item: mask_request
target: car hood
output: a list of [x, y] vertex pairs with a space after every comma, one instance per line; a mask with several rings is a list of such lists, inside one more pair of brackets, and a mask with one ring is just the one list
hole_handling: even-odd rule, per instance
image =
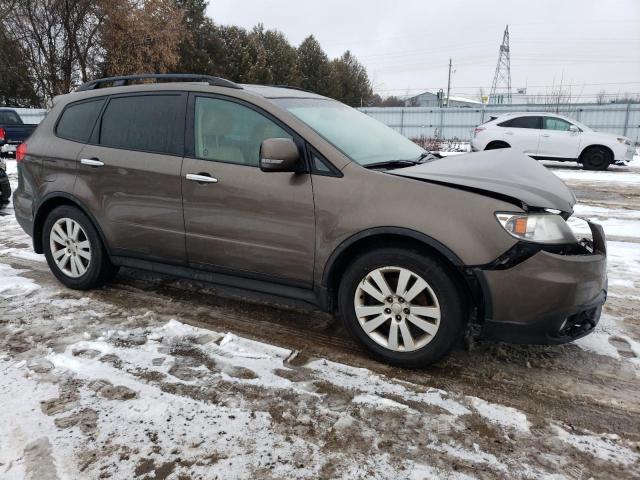
[[561, 180], [535, 160], [524, 154], [516, 152], [512, 149], [499, 149], [446, 157], [414, 166], [389, 171], [390, 174], [457, 187], [509, 197], [532, 207], [555, 209], [567, 213], [571, 213], [576, 202], [575, 196]]

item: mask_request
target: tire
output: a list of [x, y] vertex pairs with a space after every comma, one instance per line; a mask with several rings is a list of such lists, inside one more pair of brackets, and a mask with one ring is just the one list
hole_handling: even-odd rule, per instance
[[[348, 266], [341, 280], [338, 295], [339, 315], [350, 334], [376, 358], [391, 364], [406, 367], [422, 367], [435, 363], [446, 355], [461, 337], [466, 317], [466, 298], [452, 274], [437, 260], [413, 250], [388, 247], [371, 251], [357, 258]], [[383, 276], [393, 296], [393, 302], [382, 301], [366, 292], [378, 277], [376, 271]], [[419, 277], [428, 285], [418, 295], [410, 298], [415, 287], [420, 290]], [[399, 285], [401, 274], [410, 279], [404, 282], [406, 289]], [[365, 323], [370, 330], [373, 325], [380, 324], [369, 333], [364, 330]], [[383, 290], [378, 287], [374, 293], [379, 297]], [[410, 342], [404, 341], [407, 329]], [[391, 341], [394, 331], [397, 339], [395, 343]], [[408, 277], [402, 270], [410, 272]], [[405, 298], [398, 294], [402, 291]], [[439, 307], [439, 315], [435, 312]], [[424, 330], [425, 326], [431, 331]]]
[[606, 170], [613, 161], [611, 152], [605, 147], [594, 146], [586, 149], [581, 155], [580, 160], [583, 166], [583, 169], [588, 170], [602, 171]]
[[11, 190], [10, 183], [6, 174], [3, 170], [0, 169], [0, 207], [4, 205], [9, 203], [10, 198], [11, 194]]
[[81, 210], [72, 206], [65, 205], [56, 208], [50, 212], [45, 220], [43, 228], [43, 244], [46, 260], [52, 272], [61, 283], [70, 288], [80, 290], [87, 290], [98, 287], [111, 280], [118, 273], [118, 267], [112, 265], [96, 229], [91, 221]]
[[485, 150], [492, 150], [497, 149], [510, 148], [510, 145], [505, 142], [499, 141], [493, 141], [488, 144], [485, 148]]

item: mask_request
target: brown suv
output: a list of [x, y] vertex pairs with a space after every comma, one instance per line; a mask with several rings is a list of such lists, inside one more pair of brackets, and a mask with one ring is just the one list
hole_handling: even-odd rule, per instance
[[473, 327], [482, 337], [522, 343], [564, 343], [589, 333], [598, 321], [606, 295], [606, 256], [603, 229], [591, 223], [592, 238], [577, 240], [566, 223], [576, 199], [561, 181], [530, 157], [506, 149], [438, 159], [393, 130], [359, 112], [328, 98], [294, 88], [235, 84], [224, 79], [190, 75], [148, 75], [97, 80], [83, 85], [77, 92], [56, 98], [54, 107], [27, 142], [17, 150], [19, 184], [14, 199], [16, 218], [33, 239], [35, 252], [44, 252], [53, 274], [68, 287], [87, 290], [111, 279], [122, 265], [300, 299], [340, 315], [349, 331], [376, 356], [399, 365], [425, 365], [444, 356], [466, 328]]

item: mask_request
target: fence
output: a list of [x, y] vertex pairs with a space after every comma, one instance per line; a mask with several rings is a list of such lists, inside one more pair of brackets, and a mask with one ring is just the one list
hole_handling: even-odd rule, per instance
[[[486, 121], [491, 117], [510, 112], [524, 112], [549, 111], [549, 105], [504, 105], [502, 106], [487, 106], [483, 108], [473, 108], [455, 107], [449, 108], [427, 107], [365, 107], [360, 110], [412, 139], [424, 138], [458, 139], [469, 142], [474, 127]], [[598, 105], [594, 104], [580, 104], [560, 105], [556, 112], [577, 120], [596, 130], [627, 136], [637, 143], [640, 143], [640, 103]], [[39, 123], [46, 114], [47, 110], [15, 108], [25, 123]]]
[[471, 139], [473, 128], [495, 116], [510, 112], [537, 112], [550, 111], [570, 117], [596, 130], [627, 136], [637, 143], [640, 142], [640, 104], [628, 103], [630, 104], [573, 104], [554, 106], [552, 111], [550, 105], [517, 105], [487, 106], [483, 108], [474, 108], [454, 107], [450, 108], [428, 107], [365, 107], [360, 110], [412, 139], [425, 138], [457, 139], [467, 141]]

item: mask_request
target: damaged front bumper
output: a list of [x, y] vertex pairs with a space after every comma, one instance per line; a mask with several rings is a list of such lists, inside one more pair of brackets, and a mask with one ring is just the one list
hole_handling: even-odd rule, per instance
[[494, 262], [488, 266], [473, 268], [481, 286], [484, 302], [484, 320], [481, 325], [480, 336], [485, 338], [513, 343], [540, 344], [559, 344], [569, 342], [590, 333], [598, 323], [607, 292], [606, 257], [606, 242], [602, 226], [588, 222], [593, 238], [565, 250], [540, 248], [533, 253], [517, 252], [503, 262]]

